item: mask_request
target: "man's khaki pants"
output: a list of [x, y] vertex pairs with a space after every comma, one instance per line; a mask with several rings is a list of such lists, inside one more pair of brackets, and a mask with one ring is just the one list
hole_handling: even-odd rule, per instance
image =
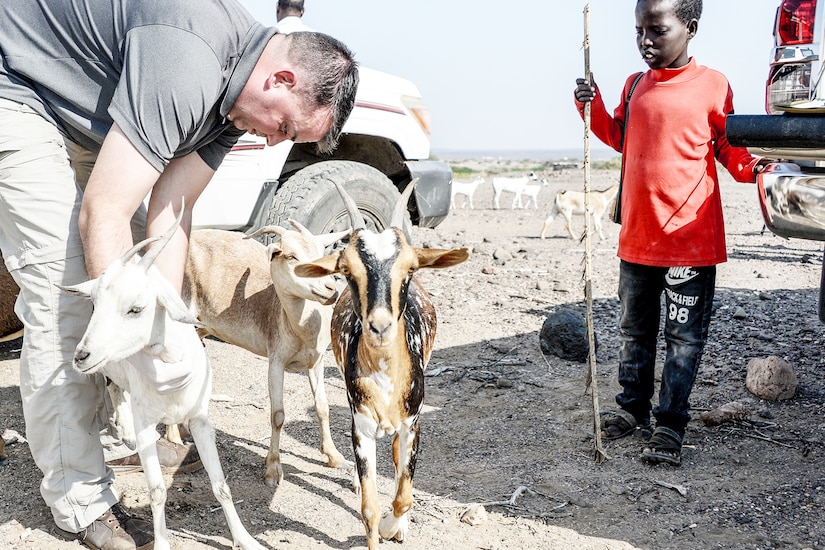
[[112, 489], [114, 474], [105, 464], [100, 435], [102, 424], [98, 412], [105, 394], [103, 377], [83, 375], [72, 369], [72, 357], [91, 315], [91, 302], [61, 292], [57, 285], [72, 285], [88, 280], [77, 223], [83, 191], [96, 155], [70, 142], [50, 123], [28, 107], [0, 98], [0, 248], [8, 269], [21, 289], [15, 310], [25, 326], [20, 362], [20, 385], [27, 437], [35, 463], [43, 473], [41, 493], [60, 529], [76, 532], [89, 525], [118, 500]]

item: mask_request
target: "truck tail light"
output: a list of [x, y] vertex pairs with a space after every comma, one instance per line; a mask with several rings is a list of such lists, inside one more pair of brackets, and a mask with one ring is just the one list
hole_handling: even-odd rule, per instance
[[797, 102], [811, 100], [811, 63], [789, 63], [776, 66], [772, 69], [767, 88], [766, 109], [769, 114], [776, 114], [782, 111], [782, 107], [788, 107]]
[[817, 0], [783, 0], [778, 12], [776, 37], [778, 46], [812, 43]]

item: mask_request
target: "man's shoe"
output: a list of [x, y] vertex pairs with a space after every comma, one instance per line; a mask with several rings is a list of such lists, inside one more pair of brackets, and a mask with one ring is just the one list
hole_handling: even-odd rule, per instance
[[[203, 466], [196, 448], [193, 444], [175, 444], [162, 437], [157, 440], [157, 453], [163, 474], [189, 473], [199, 470]], [[116, 472], [123, 473], [142, 471], [139, 454], [135, 453], [125, 457], [105, 463]]]
[[58, 528], [57, 530], [64, 538], [77, 540], [95, 550], [151, 550], [154, 546], [154, 539], [152, 522], [143, 519], [133, 518], [121, 508], [119, 504], [115, 504], [90, 525], [78, 533], [71, 533]]

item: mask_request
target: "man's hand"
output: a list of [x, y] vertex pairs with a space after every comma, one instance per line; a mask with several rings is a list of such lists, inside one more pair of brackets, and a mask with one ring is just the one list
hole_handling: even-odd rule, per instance
[[167, 348], [161, 347], [154, 349], [147, 348], [133, 355], [127, 359], [131, 364], [141, 374], [145, 384], [160, 395], [182, 390], [190, 383], [197, 369], [204, 368], [203, 359], [205, 355], [203, 345], [193, 326], [191, 333], [187, 330], [187, 339], [183, 342], [177, 342], [173, 345], [178, 347], [177, 353], [173, 356]]

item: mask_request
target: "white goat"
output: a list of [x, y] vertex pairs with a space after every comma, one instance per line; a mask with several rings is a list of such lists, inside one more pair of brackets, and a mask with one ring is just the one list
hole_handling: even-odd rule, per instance
[[493, 177], [492, 182], [494, 193], [494, 209], [500, 209], [500, 197], [503, 192], [509, 192], [514, 193], [514, 197], [511, 208], [522, 208], [521, 196], [526, 185], [531, 181], [534, 181], [538, 178], [532, 172], [526, 176], [518, 177]]
[[203, 326], [200, 331], [269, 359], [268, 379], [269, 383], [271, 436], [264, 477], [268, 485], [274, 488], [284, 479], [279, 450], [281, 432], [285, 418], [283, 388], [285, 371], [307, 371], [321, 433], [321, 449], [330, 467], [351, 468], [352, 464], [336, 449], [330, 433], [329, 408], [324, 386], [323, 355], [330, 342], [330, 323], [332, 307], [338, 296], [333, 276], [316, 279], [298, 278], [294, 273], [295, 265], [322, 257], [326, 247], [348, 235], [349, 231], [316, 236], [300, 224], [290, 220], [296, 231], [274, 226], [262, 228], [249, 237], [271, 233], [279, 236], [279, 240], [267, 247], [237, 232], [214, 230], [200, 230], [192, 232], [182, 296]]
[[462, 205], [462, 209], [466, 203], [469, 203], [470, 210], [474, 208], [473, 201], [473, 196], [479, 186], [485, 182], [485, 178], [478, 176], [472, 181], [468, 182], [456, 180], [453, 180], [451, 187], [451, 208], [456, 209], [455, 199], [456, 195], [464, 195], [468, 200]]
[[[416, 248], [409, 245], [400, 226], [416, 180], [412, 180], [396, 205], [390, 227], [379, 234], [369, 231], [353, 199], [335, 182], [351, 218], [353, 233], [346, 248], [339, 253], [295, 267], [298, 275], [314, 277], [340, 273], [346, 277], [348, 285], [335, 306], [332, 322], [332, 341], [335, 358], [345, 380], [352, 418], [352, 439], [357, 469], [353, 487], [361, 493], [361, 516], [365, 527], [369, 550], [376, 550], [381, 538], [403, 541], [408, 528], [408, 515], [413, 503], [412, 487], [419, 442], [419, 416], [423, 407], [424, 371], [432, 350], [436, 328], [436, 313], [430, 298], [413, 274], [420, 268], [443, 268], [463, 262], [469, 256], [466, 248], [450, 250]], [[392, 453], [395, 469], [396, 490], [391, 512], [382, 518], [376, 487], [376, 439], [393, 434]]]
[[[548, 228], [556, 216], [560, 213], [565, 217], [567, 230], [571, 238], [576, 238], [571, 227], [572, 214], [584, 214], [584, 192], [565, 190], [556, 194], [551, 212], [547, 217], [541, 231], [540, 238], [544, 239]], [[601, 220], [604, 214], [615, 199], [620, 185], [617, 183], [603, 191], [594, 191], [590, 193], [590, 202], [591, 218], [601, 240], [605, 238], [602, 231]]]
[[548, 184], [547, 180], [544, 178], [542, 178], [539, 184], [529, 184], [525, 185], [522, 191], [522, 196], [527, 198], [527, 199], [523, 206], [524, 208], [528, 208], [532, 200], [532, 202], [534, 209], [538, 209], [537, 202], [537, 197], [541, 189]]
[[[154, 549], [169, 550], [165, 513], [166, 489], [156, 451], [156, 425], [161, 422], [168, 424], [184, 423], [192, 434], [204, 466], [212, 484], [212, 491], [222, 507], [235, 544], [245, 549], [264, 550], [262, 546], [246, 531], [236, 512], [217, 452], [214, 430], [207, 416], [211, 386], [211, 372], [205, 351], [192, 324], [197, 323], [171, 283], [151, 264], [173, 235], [180, 222], [180, 215], [177, 221], [161, 238], [147, 239], [137, 244], [119, 259], [109, 265], [100, 277], [65, 289], [69, 293], [91, 298], [94, 308], [88, 327], [75, 352], [74, 367], [82, 373], [92, 374], [99, 371], [109, 378], [130, 395], [139, 455], [148, 485], [155, 537]], [[145, 381], [144, 375], [128, 362], [130, 357], [141, 352], [173, 363], [184, 359], [195, 365], [189, 383], [180, 390], [160, 394]], [[132, 261], [138, 252], [153, 241], [159, 241], [138, 262]]]

